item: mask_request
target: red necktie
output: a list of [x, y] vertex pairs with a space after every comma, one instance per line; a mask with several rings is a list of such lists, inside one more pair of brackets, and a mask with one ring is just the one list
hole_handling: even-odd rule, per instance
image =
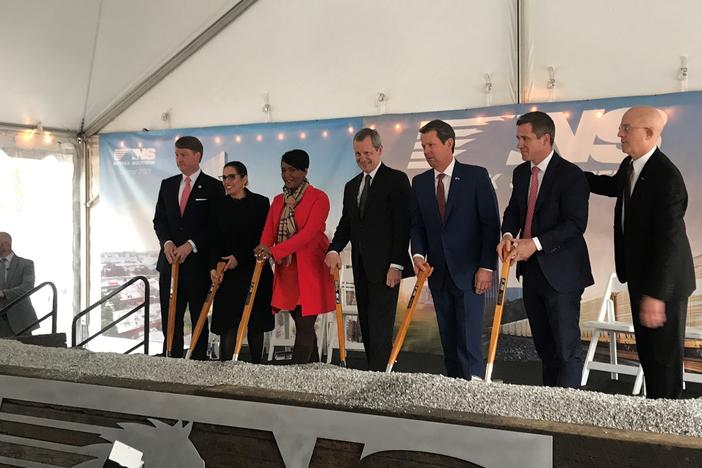
[[539, 184], [538, 175], [540, 170], [537, 165], [531, 168], [532, 173], [531, 178], [526, 218], [522, 238], [532, 238], [532, 223], [538, 194]]
[[437, 175], [438, 181], [436, 191], [437, 202], [440, 218], [443, 223], [444, 220], [445, 213], [446, 207], [446, 200], [444, 184], [442, 179], [444, 178], [445, 174], [441, 173]]
[[179, 203], [181, 216], [183, 216], [188, 200], [189, 196], [191, 192], [191, 184], [190, 177], [186, 175], [185, 180], [185, 186], [183, 191], [181, 195], [180, 201]]

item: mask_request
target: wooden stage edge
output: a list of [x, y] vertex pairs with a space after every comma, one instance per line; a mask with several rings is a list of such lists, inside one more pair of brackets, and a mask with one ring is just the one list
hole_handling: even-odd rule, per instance
[[[268, 390], [263, 395], [260, 388], [227, 385], [209, 386], [188, 385], [120, 378], [88, 376], [72, 379], [53, 371], [12, 366], [0, 366], [0, 374], [8, 376], [118, 388], [185, 396], [213, 398], [220, 400], [231, 400], [288, 406], [295, 408], [311, 408], [339, 412], [432, 422], [455, 426], [466, 426], [548, 436], [552, 438], [552, 466], [567, 467], [623, 467], [634, 466], [697, 467], [702, 466], [702, 438], [605, 428], [571, 424], [414, 407], [398, 412], [373, 410], [365, 408], [354, 408], [325, 402], [323, 396], [296, 392]], [[368, 457], [361, 463], [344, 464], [336, 458], [333, 466], [435, 466], [436, 459], [422, 457], [418, 451], [417, 456], [411, 459], [392, 457]], [[234, 465], [208, 460], [205, 454], [208, 450], [205, 444], [198, 447], [207, 467], [228, 466], [264, 466], [254, 460]], [[443, 459], [441, 466], [488, 466], [453, 459], [452, 463], [445, 464]], [[308, 466], [328, 466], [329, 460], [314, 455]], [[242, 436], [240, 429], [229, 443], [236, 445]], [[7, 433], [0, 426], [0, 434]], [[274, 463], [265, 466], [282, 466]]]

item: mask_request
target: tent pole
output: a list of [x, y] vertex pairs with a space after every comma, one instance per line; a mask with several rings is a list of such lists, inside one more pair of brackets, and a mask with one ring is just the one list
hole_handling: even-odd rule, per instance
[[522, 39], [522, 0], [515, 0], [516, 8], [516, 58], [517, 104], [521, 104], [523, 100], [522, 66], [522, 57], [523, 53], [522, 46], [523, 46]]
[[117, 102], [103, 112], [85, 127], [84, 133], [87, 138], [96, 134], [161, 81], [186, 60], [235, 20], [258, 0], [242, 0], [211, 25], [147, 78], [137, 85]]

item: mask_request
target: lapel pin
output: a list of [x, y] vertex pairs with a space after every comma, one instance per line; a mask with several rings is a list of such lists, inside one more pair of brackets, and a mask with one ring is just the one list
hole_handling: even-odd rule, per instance
[[203, 187], [200, 185], [198, 185], [197, 188], [200, 189]]
[[460, 177], [456, 176], [455, 178], [454, 176], [454, 180], [458, 180], [456, 181], [460, 180]]

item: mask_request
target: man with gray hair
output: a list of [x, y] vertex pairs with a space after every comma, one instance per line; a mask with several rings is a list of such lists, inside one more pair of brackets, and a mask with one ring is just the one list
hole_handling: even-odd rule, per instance
[[363, 342], [369, 369], [377, 371], [385, 370], [392, 348], [393, 329], [401, 278], [413, 276], [412, 264], [408, 251], [409, 244], [411, 191], [409, 181], [405, 173], [388, 167], [381, 162], [383, 148], [380, 136], [376, 130], [364, 127], [354, 136], [353, 147], [356, 161], [362, 172], [347, 183], [344, 192], [342, 215], [325, 259], [326, 264], [332, 272], [341, 267], [340, 253], [350, 241], [352, 246], [352, 262], [356, 297]]
[[[30, 300], [26, 299], [16, 304], [11, 308], [5, 311], [7, 305], [25, 293], [34, 288], [35, 282], [34, 261], [17, 256], [12, 249], [12, 237], [6, 232], [0, 232], [0, 337], [11, 337], [28, 327], [38, 319]], [[26, 334], [39, 327], [35, 325]]]

